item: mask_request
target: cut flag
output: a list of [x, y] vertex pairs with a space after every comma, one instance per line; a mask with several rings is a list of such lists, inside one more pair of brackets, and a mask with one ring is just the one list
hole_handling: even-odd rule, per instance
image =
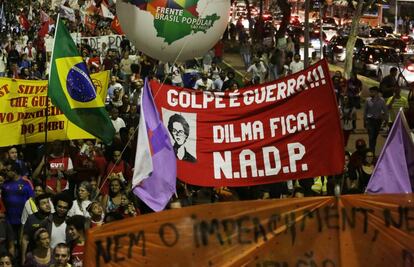
[[164, 209], [168, 203], [171, 197], [176, 192], [176, 158], [167, 129], [161, 121], [152, 96], [148, 81], [146, 79], [141, 99], [141, 111], [139, 125], [137, 148], [132, 186], [134, 194], [136, 195], [154, 211], [160, 211]]
[[117, 34], [122, 35], [124, 34], [121, 28], [121, 26], [119, 20], [117, 16], [116, 15], [111, 23], [111, 27]]
[[49, 23], [50, 18], [48, 14], [42, 10], [40, 10], [40, 20], [43, 24], [45, 22]]
[[60, 16], [69, 20], [73, 22], [77, 21], [76, 20], [76, 17], [75, 12], [72, 8], [61, 5], [60, 8]]
[[388, 136], [367, 187], [366, 192], [370, 194], [385, 193], [412, 193], [412, 184], [414, 176], [414, 145], [408, 125], [403, 111], [400, 110]]
[[18, 17], [18, 20], [23, 29], [27, 31], [30, 29], [31, 25], [27, 18], [26, 17], [22, 12]]
[[7, 24], [6, 18], [4, 10], [4, 4], [3, 2], [1, 7], [0, 14], [0, 26], [5, 27]]
[[46, 33], [47, 35], [49, 31], [49, 22], [43, 22], [38, 32], [38, 36], [41, 37], [45, 37]]
[[101, 6], [100, 15], [105, 18], [114, 19], [114, 15], [110, 12], [109, 8], [103, 3], [101, 3]]
[[60, 109], [70, 121], [94, 136], [97, 137], [107, 144], [110, 144], [115, 134], [115, 130], [107, 112], [104, 106], [104, 103], [97, 93], [94, 85], [91, 79], [86, 65], [79, 53], [75, 44], [64, 23], [58, 18], [51, 61], [51, 66], [49, 76], [49, 86], [48, 95], [54, 105]]
[[91, 31], [94, 31], [96, 27], [96, 23], [93, 17], [90, 16], [86, 14], [84, 16], [84, 23], [85, 27]]
[[33, 19], [33, 11], [31, 3], [29, 5], [29, 10], [27, 19], [30, 21], [34, 20]]

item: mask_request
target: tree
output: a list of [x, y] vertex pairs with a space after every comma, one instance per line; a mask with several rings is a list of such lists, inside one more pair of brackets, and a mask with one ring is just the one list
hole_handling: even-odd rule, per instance
[[[354, 12], [354, 16], [353, 17], [350, 31], [346, 47], [346, 54], [344, 70], [344, 75], [347, 80], [348, 78], [349, 80], [353, 65], [353, 54], [358, 32], [359, 26], [359, 22], [362, 16], [364, 11], [370, 6], [373, 4], [374, 0], [368, 0], [368, 3], [363, 0], [358, 0], [358, 2]], [[349, 2], [352, 8], [353, 6], [354, 8], [352, 0], [348, 0], [352, 2]]]
[[277, 40], [285, 37], [287, 30], [288, 27], [290, 23], [291, 11], [291, 6], [288, 1], [289, 0], [277, 0], [277, 4], [279, 7], [281, 11], [283, 16], [283, 20], [282, 20], [279, 28], [275, 35], [276, 39]]

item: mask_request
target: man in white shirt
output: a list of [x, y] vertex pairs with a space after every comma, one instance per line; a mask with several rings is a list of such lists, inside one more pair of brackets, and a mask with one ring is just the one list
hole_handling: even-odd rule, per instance
[[114, 127], [117, 134], [119, 133], [120, 129], [126, 127], [126, 125], [123, 119], [119, 117], [119, 112], [117, 108], [113, 108], [111, 111], [111, 121]]
[[226, 76], [227, 76], [225, 71], [221, 71], [219, 75], [219, 78], [215, 79], [213, 83], [214, 83], [214, 86], [215, 90], [220, 91], [222, 91], [222, 89], [225, 79], [226, 81]]
[[199, 90], [208, 91], [212, 91], [216, 88], [214, 88], [214, 83], [209, 77], [208, 79], [208, 74], [205, 72], [203, 72], [200, 79], [197, 80], [194, 86], [194, 89]]
[[182, 67], [176, 64], [174, 64], [170, 66], [170, 64], [166, 64], [166, 66], [168, 66], [166, 73], [171, 76], [172, 85], [177, 86], [183, 86], [182, 71]]
[[66, 242], [66, 219], [68, 212], [71, 208], [73, 203], [67, 193], [61, 193], [54, 196], [54, 206], [56, 211], [52, 214], [45, 220], [42, 223], [41, 227], [44, 227], [49, 232], [50, 240], [50, 247], [53, 249], [57, 244]]
[[253, 80], [259, 80], [259, 83], [264, 83], [267, 72], [267, 70], [264, 64], [261, 60], [257, 58], [254, 60], [254, 64], [251, 65], [247, 70], [247, 72], [251, 73], [253, 78]]
[[209, 50], [203, 57], [202, 61], [203, 65], [203, 70], [204, 72], [208, 72], [210, 70], [213, 60], [214, 56], [214, 52], [213, 50]]
[[294, 60], [290, 63], [289, 70], [290, 68], [290, 73], [293, 74], [300, 71], [304, 69], [304, 65], [302, 61], [301, 60], [300, 54], [295, 54], [294, 56]]
[[107, 95], [107, 104], [111, 101], [114, 95], [114, 91], [117, 89], [121, 90], [120, 91], [121, 97], [124, 95], [124, 91], [123, 86], [119, 83], [117, 81], [117, 76], [113, 76], [115, 75], [111, 76], [111, 80], [108, 88]]
[[120, 62], [120, 67], [121, 69], [128, 77], [132, 75], [131, 65], [135, 62], [134, 61], [129, 55], [129, 52], [127, 51], [125, 51], [123, 57]]
[[36, 57], [36, 50], [33, 46], [33, 42], [31, 41], [27, 41], [27, 45], [23, 50], [23, 54], [24, 52], [27, 56], [27, 60], [29, 60], [31, 62], [35, 61]]

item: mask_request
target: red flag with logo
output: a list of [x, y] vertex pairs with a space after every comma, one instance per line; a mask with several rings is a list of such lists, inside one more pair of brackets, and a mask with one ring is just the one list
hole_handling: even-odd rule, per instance
[[49, 22], [47, 21], [48, 22], [43, 22], [41, 28], [39, 30], [38, 34], [40, 37], [44, 37], [47, 33], [48, 35], [49, 29]]
[[188, 183], [203, 186], [245, 186], [272, 183], [293, 179], [307, 178], [323, 175], [333, 175], [342, 173], [344, 165], [344, 152], [342, 132], [339, 117], [339, 113], [327, 63], [323, 60], [302, 71], [275, 81], [233, 91], [220, 92], [198, 91], [152, 82], [151, 86], [154, 98], [164, 122], [170, 133], [170, 138], [177, 157], [177, 177]]
[[122, 35], [124, 34], [121, 28], [121, 26], [119, 20], [117, 16], [116, 15], [111, 24], [111, 27], [117, 34]]
[[26, 31], [30, 29], [31, 25], [30, 23], [24, 14], [23, 13], [19, 15], [18, 20], [20, 24]]
[[90, 16], [85, 14], [84, 23], [86, 28], [90, 30], [90, 31], [94, 31], [96, 27], [96, 23], [94, 19]]

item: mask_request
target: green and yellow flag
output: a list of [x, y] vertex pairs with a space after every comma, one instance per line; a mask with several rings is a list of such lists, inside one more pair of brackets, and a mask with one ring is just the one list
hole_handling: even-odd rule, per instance
[[105, 108], [104, 103], [97, 93], [94, 85], [89, 75], [87, 67], [79, 53], [76, 46], [63, 22], [58, 18], [55, 35], [49, 78], [49, 87], [48, 94], [53, 104], [61, 110], [69, 120], [84, 130], [108, 144], [112, 141], [115, 131], [111, 121]]

